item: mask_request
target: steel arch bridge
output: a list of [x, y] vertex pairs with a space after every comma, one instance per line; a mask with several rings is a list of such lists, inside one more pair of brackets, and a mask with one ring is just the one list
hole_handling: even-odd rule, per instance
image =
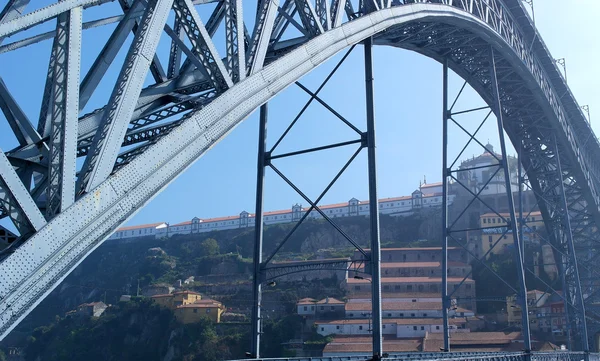
[[[5, 84], [0, 80], [0, 107], [20, 146], [0, 153], [0, 217], [9, 217], [19, 234], [4, 230], [0, 234], [13, 243], [2, 252], [0, 288], [0, 334], [4, 337], [93, 250], [164, 188], [262, 104], [343, 49], [364, 41], [412, 50], [439, 61], [466, 80], [493, 109], [514, 146], [519, 146], [528, 181], [535, 194], [555, 251], [561, 254], [567, 307], [572, 324], [584, 331], [600, 319], [600, 312], [593, 307], [598, 298], [597, 225], [600, 220], [600, 145], [520, 0], [259, 0], [252, 32], [244, 26], [242, 0], [118, 0], [123, 15], [83, 22], [82, 13], [115, 0], [64, 0], [27, 14], [28, 0], [10, 0], [0, 15], [0, 54], [44, 40], [53, 39], [39, 120], [28, 119]], [[80, 115], [132, 30], [134, 35], [107, 105], [88, 114]], [[114, 22], [118, 24], [87, 74], [80, 74], [82, 31]], [[56, 29], [7, 43], [10, 37], [52, 20]], [[167, 36], [171, 43], [168, 63], [163, 67], [156, 53], [160, 36]], [[210, 3], [212, 13], [206, 24], [201, 20], [197, 8]], [[222, 22], [225, 26], [225, 44], [215, 44], [213, 36]], [[143, 87], [149, 70], [156, 84]], [[175, 14], [172, 26], [167, 23], [170, 14]], [[292, 30], [300, 36], [286, 36]]]

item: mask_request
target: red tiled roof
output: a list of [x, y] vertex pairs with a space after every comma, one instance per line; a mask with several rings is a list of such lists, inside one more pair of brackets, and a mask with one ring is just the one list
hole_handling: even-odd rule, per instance
[[[440, 293], [418, 293], [414, 292], [412, 293], [382, 293], [382, 300], [384, 301], [387, 299], [406, 299], [427, 298], [432, 298], [441, 299]], [[356, 300], [360, 299], [364, 299], [371, 300], [371, 293], [353, 293], [355, 294], [348, 295], [347, 298]]]
[[166, 223], [162, 222], [158, 222], [160, 223], [143, 224], [143, 225], [130, 226], [122, 227], [116, 230], [115, 232], [124, 231], [141, 229], [148, 228], [155, 228]]
[[422, 183], [421, 188], [438, 187], [443, 185], [443, 182], [437, 182], [435, 183], [423, 184]]
[[[372, 341], [370, 337], [336, 337], [324, 347], [323, 353], [338, 353], [351, 352], [355, 353], [360, 352], [368, 353], [372, 351]], [[386, 352], [419, 352], [422, 341], [420, 338], [414, 339], [383, 339], [383, 346]]]
[[[383, 301], [382, 304], [382, 310], [388, 311], [397, 310], [441, 310], [442, 306], [441, 302], [405, 302]], [[345, 305], [345, 311], [369, 311], [372, 309], [371, 302], [350, 302]]]
[[318, 301], [317, 300], [310, 298], [302, 298], [304, 299], [300, 299], [297, 303], [299, 305], [310, 304], [314, 304]]
[[317, 302], [317, 304], [344, 304], [344, 302], [331, 297], [329, 297], [324, 299], [323, 299]]
[[[439, 318], [398, 318], [394, 319], [382, 319], [382, 324], [412, 325], [437, 325], [442, 324], [443, 319]], [[371, 320], [364, 318], [366, 319], [346, 319], [326, 321], [315, 321], [315, 324], [320, 325], [331, 325], [354, 324], [366, 324]], [[462, 318], [454, 318], [449, 320], [449, 323], [455, 325], [460, 324], [464, 324], [468, 321], [464, 317]]]

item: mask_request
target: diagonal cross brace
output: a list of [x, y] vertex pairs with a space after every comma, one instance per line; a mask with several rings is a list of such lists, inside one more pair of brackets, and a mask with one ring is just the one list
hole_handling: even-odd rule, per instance
[[46, 223], [45, 219], [4, 153], [0, 149], [0, 206], [5, 209], [22, 235], [34, 231], [40, 230]]
[[224, 91], [233, 85], [233, 81], [227, 72], [226, 68], [214, 45], [208, 32], [201, 20], [191, 0], [175, 0], [173, 6], [176, 16], [181, 23], [181, 27], [186, 33], [191, 43], [193, 52], [200, 60], [204, 66], [200, 70], [204, 72], [218, 91]]

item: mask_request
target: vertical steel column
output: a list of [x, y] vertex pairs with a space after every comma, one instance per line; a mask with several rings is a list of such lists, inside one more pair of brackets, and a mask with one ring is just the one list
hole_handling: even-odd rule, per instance
[[382, 346], [382, 325], [381, 318], [382, 314], [381, 295], [381, 283], [379, 223], [379, 208], [377, 192], [377, 181], [375, 143], [375, 125], [374, 102], [373, 70], [372, 57], [372, 37], [368, 37], [364, 42], [365, 80], [366, 98], [367, 132], [368, 164], [369, 191], [371, 252], [372, 292], [373, 356], [373, 360], [377, 360], [381, 358], [383, 353]]
[[525, 280], [524, 268], [521, 241], [517, 232], [517, 224], [516, 220], [513, 196], [511, 186], [510, 174], [508, 166], [508, 160], [504, 136], [503, 121], [503, 114], [497, 79], [495, 59], [493, 47], [490, 47], [490, 71], [491, 83], [493, 94], [493, 107], [496, 111], [497, 125], [502, 157], [502, 165], [505, 182], [505, 190], [507, 194], [508, 205], [510, 217], [510, 225], [513, 236], [518, 275], [518, 281], [521, 293], [520, 297], [522, 314], [522, 329], [525, 351], [528, 355], [531, 351], [531, 347], [527, 300], [527, 292]]
[[263, 229], [263, 199], [264, 177], [266, 162], [266, 131], [268, 112], [268, 107], [266, 103], [260, 107], [259, 134], [257, 170], [256, 201], [255, 224], [255, 236], [253, 260], [253, 293], [252, 316], [251, 324], [252, 330], [251, 353], [251, 358], [259, 358], [260, 350], [261, 321], [262, 283], [262, 271], [261, 273], [262, 257]]
[[523, 186], [522, 165], [521, 161], [522, 151], [522, 141], [519, 141], [518, 158], [517, 164], [518, 168], [518, 184], [519, 190], [518, 188], [519, 206], [519, 232], [518, 234], [521, 241], [521, 253], [524, 258], [525, 252], [523, 233], [524, 228], [523, 209], [523, 194], [522, 190]]
[[443, 328], [444, 336], [444, 345], [443, 352], [450, 352], [448, 311], [450, 306], [449, 304], [447, 283], [448, 279], [448, 268], [447, 264], [448, 254], [448, 240], [447, 236], [448, 226], [448, 218], [447, 213], [448, 207], [447, 203], [448, 197], [448, 182], [449, 170], [447, 164], [448, 132], [448, 120], [449, 116], [448, 105], [448, 60], [444, 58], [443, 65], [443, 132], [442, 141], [443, 145], [442, 168], [442, 181], [443, 185], [442, 204], [442, 283], [441, 287], [442, 297]]
[[[575, 282], [575, 289], [577, 301], [577, 305], [579, 309], [578, 321], [579, 321], [581, 335], [579, 336], [582, 338], [581, 342], [582, 350], [587, 354], [589, 351], [589, 344], [585, 312], [585, 308], [581, 286], [576, 256], [570, 219], [568, 211], [568, 204], [566, 198], [562, 168], [558, 149], [558, 145], [555, 138], [554, 140], [557, 164], [560, 177], [560, 188], [562, 204], [564, 210], [563, 231], [567, 236], [568, 248], [573, 275]], [[565, 305], [565, 313], [569, 312]]]

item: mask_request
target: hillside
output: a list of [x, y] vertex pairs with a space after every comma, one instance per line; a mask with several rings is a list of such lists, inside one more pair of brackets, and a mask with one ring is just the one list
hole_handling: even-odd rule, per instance
[[[120, 241], [107, 242], [100, 247], [83, 262], [12, 332], [2, 344], [22, 346], [25, 338], [36, 328], [49, 323], [85, 302], [102, 301], [108, 304], [117, 304], [121, 295], [126, 294], [136, 295], [138, 290], [155, 283], [174, 283], [194, 275], [197, 279], [223, 279], [232, 284], [228, 293], [219, 297], [227, 306], [247, 303], [249, 289], [240, 286], [239, 281], [249, 281], [254, 234], [252, 229], [237, 229], [190, 235], [177, 235], [165, 240], [139, 239], [134, 242]], [[324, 220], [310, 220], [301, 226], [282, 249], [279, 259], [310, 259], [328, 257], [351, 256], [353, 247]], [[439, 239], [439, 218], [432, 215], [435, 210], [427, 210], [420, 214], [404, 217], [381, 216], [381, 241], [383, 246], [434, 245], [419, 239]], [[342, 229], [362, 246], [367, 246], [369, 237], [368, 219], [363, 217], [335, 218]], [[326, 291], [333, 295], [338, 291], [335, 285], [317, 284], [300, 285], [286, 293], [272, 294], [274, 301], [283, 301], [282, 311], [290, 306], [284, 300], [293, 298], [288, 292], [294, 292], [299, 296], [309, 296]], [[264, 250], [265, 254], [273, 250], [293, 225], [289, 224], [280, 224], [265, 227]], [[198, 281], [190, 285], [201, 292], [208, 292], [212, 297], [211, 288]], [[206, 239], [215, 239], [216, 247], [203, 244]], [[266, 290], [267, 298], [272, 290]]]

